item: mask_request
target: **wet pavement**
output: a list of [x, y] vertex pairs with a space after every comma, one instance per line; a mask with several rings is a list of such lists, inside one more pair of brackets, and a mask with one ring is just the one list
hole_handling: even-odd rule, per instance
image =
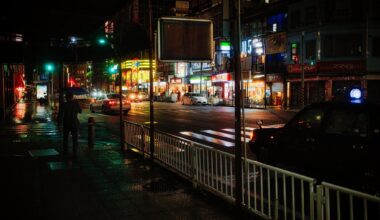
[[[79, 137], [79, 155], [77, 160], [65, 159], [55, 152], [61, 153], [61, 135], [54, 121], [54, 112], [47, 106], [41, 106], [37, 103], [18, 103], [10, 117], [0, 123], [0, 168], [1, 182], [0, 189], [2, 204], [2, 219], [36, 218], [41, 219], [236, 219], [236, 213], [232, 205], [205, 192], [193, 189], [190, 183], [182, 179], [132, 152], [120, 153], [118, 141], [106, 140], [97, 140], [93, 149], [89, 150], [87, 146], [86, 134]], [[82, 126], [81, 134], [87, 132], [87, 126]], [[254, 218], [245, 214], [244, 218]]]

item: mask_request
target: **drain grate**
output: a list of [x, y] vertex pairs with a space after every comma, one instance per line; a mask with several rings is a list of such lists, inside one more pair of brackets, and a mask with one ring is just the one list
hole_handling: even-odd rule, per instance
[[177, 191], [178, 189], [175, 185], [163, 179], [158, 179], [144, 185], [143, 188], [153, 192], [168, 192]]

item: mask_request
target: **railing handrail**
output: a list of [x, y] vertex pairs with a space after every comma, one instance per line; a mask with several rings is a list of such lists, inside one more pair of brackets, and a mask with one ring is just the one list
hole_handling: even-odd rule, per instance
[[261, 166], [261, 167], [270, 169], [270, 170], [279, 172], [285, 174], [289, 176], [293, 176], [299, 179], [305, 180], [306, 181], [315, 183], [316, 181], [316, 179], [300, 174], [290, 171], [276, 167], [274, 167], [274, 166], [262, 163], [261, 162], [250, 159], [248, 159], [246, 160], [254, 164]]
[[336, 190], [345, 193], [350, 194], [357, 197], [365, 198], [372, 201], [376, 202], [380, 202], [380, 197], [379, 197], [372, 195], [368, 194], [355, 190], [340, 186], [331, 183], [323, 182], [322, 181], [321, 185], [330, 189]]

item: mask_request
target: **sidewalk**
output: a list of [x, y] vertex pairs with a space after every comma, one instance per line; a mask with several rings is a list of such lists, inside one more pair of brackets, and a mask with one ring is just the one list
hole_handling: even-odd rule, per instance
[[[60, 152], [61, 138], [55, 127], [55, 122], [46, 120], [46, 123], [12, 125], [0, 127], [1, 148], [0, 152], [1, 198], [3, 206], [1, 214], [3, 219], [24, 219], [34, 217], [38, 219], [194, 219], [235, 219], [234, 206], [223, 201], [207, 193], [192, 189], [191, 184], [168, 171], [144, 159], [139, 155], [129, 151], [121, 154], [118, 143], [98, 141], [93, 149], [89, 150], [83, 134], [79, 141], [79, 157], [77, 161], [65, 160], [57, 156], [51, 156], [44, 159], [33, 160], [28, 153], [29, 150], [44, 149], [53, 149]], [[46, 127], [46, 134], [40, 131]], [[19, 132], [26, 128], [27, 133]], [[51, 110], [46, 112], [51, 115]]]

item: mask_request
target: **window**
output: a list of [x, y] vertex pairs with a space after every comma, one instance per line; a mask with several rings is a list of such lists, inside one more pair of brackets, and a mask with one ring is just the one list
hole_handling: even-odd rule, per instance
[[292, 28], [296, 28], [301, 26], [301, 14], [299, 10], [295, 11], [293, 11], [290, 16], [290, 23], [291, 21], [290, 25]]
[[310, 25], [315, 24], [317, 20], [316, 11], [316, 7], [314, 6], [310, 7], [307, 7], [306, 10], [306, 16], [305, 21], [306, 25]]
[[324, 116], [324, 110], [322, 109], [316, 108], [318, 109], [309, 109], [301, 113], [290, 123], [289, 128], [296, 131], [302, 132], [307, 131], [311, 131], [315, 132], [319, 130], [321, 125], [321, 122]]
[[360, 34], [343, 34], [341, 35], [326, 35], [323, 40], [323, 53], [325, 57], [339, 57], [358, 56], [362, 56], [363, 54], [363, 36]]
[[347, 109], [333, 109], [328, 115], [326, 119], [326, 125], [324, 131], [327, 134], [350, 135], [365, 137], [367, 136], [369, 123], [368, 120], [368, 114], [362, 111], [358, 111]]

